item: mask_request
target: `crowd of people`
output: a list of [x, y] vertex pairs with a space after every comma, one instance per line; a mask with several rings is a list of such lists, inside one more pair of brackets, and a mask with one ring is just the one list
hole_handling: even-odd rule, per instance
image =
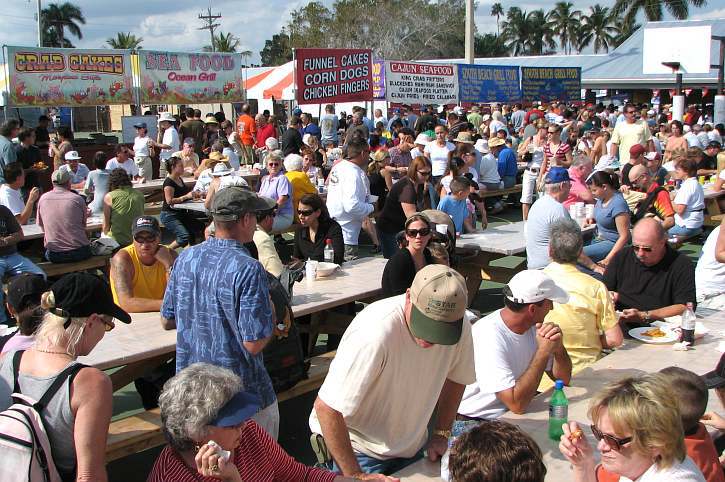
[[[546, 472], [540, 449], [529, 435], [498, 418], [506, 412], [525, 413], [534, 397], [557, 382], [574, 383], [577, 373], [623, 343], [625, 329], [682, 314], [688, 304], [725, 309], [725, 234], [719, 226], [707, 236], [696, 267], [677, 246], [703, 234], [706, 181], [710, 190], [721, 191], [725, 179], [722, 125], [702, 125], [692, 108], [683, 123], [643, 106], [552, 104], [393, 109], [387, 113], [356, 107], [349, 117], [328, 104], [319, 120], [297, 108], [283, 121], [244, 104], [236, 121], [188, 108], [180, 117], [161, 112], [155, 140], [142, 122], [132, 145], [117, 145], [112, 159], [102, 152], [86, 162], [73, 147], [73, 133], [61, 127], [50, 137], [44, 118], [33, 131], [10, 119], [0, 127], [0, 268], [8, 277], [7, 313], [18, 323], [18, 333], [6, 340], [0, 370], [0, 410], [9, 407], [13, 390], [39, 398], [55, 382], [64, 384], [41, 415], [53, 447], [52, 459], [64, 480], [105, 480], [104, 443], [111, 416], [112, 388], [106, 373], [77, 363], [77, 356], [88, 355], [117, 321], [129, 323], [134, 313], [159, 313], [163, 329], [178, 331], [175, 358], [135, 381], [145, 408], [159, 406], [167, 442], [147, 480], [397, 480], [391, 475], [424, 456], [436, 461], [448, 451], [451, 433], [463, 434], [450, 449], [449, 467], [454, 481], [503, 480], [542, 481]], [[716, 414], [704, 414], [708, 388], [725, 387], [725, 379], [712, 375], [704, 381], [690, 372], [675, 368], [610, 384], [592, 399], [590, 416], [603, 463], [597, 466], [591, 446], [575, 421], [566, 424], [559, 450], [572, 463], [574, 480], [725, 480], [716, 451], [702, 424], [725, 424]], [[277, 444], [280, 422], [278, 401], [261, 352], [282, 329], [268, 280], [305, 261], [349, 262], [361, 256], [361, 238], [367, 236], [388, 261], [381, 275], [382, 299], [365, 306], [346, 329], [308, 420], [320, 468], [308, 468], [293, 459]], [[469, 309], [481, 284], [480, 266], [459, 256], [455, 244], [462, 234], [481, 232], [509, 204], [520, 206], [525, 228], [527, 267], [502, 287], [502, 308], [482, 317]], [[102, 237], [115, 240], [108, 283], [96, 275], [75, 272], [49, 283], [42, 269], [17, 251], [25, 225], [34, 221], [43, 228], [43, 256], [55, 264], [86, 260], [93, 252], [86, 226], [89, 216], [101, 217]], [[145, 216], [144, 196], [134, 185], [155, 179], [163, 178], [161, 215]], [[38, 180], [39, 148], [53, 158], [52, 189], [42, 194]], [[178, 206], [192, 201], [202, 202], [212, 222]], [[253, 189], [249, 175], [259, 176]]]

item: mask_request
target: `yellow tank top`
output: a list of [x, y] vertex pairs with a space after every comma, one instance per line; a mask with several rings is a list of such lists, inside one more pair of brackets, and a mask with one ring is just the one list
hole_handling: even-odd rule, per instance
[[[132, 283], [133, 297], [152, 299], [163, 299], [167, 283], [167, 275], [166, 270], [163, 264], [157, 261], [151, 266], [144, 265], [140, 260], [133, 244], [122, 249], [131, 257], [134, 268], [134, 273]], [[114, 302], [118, 304], [118, 299], [113, 279], [111, 285]]]

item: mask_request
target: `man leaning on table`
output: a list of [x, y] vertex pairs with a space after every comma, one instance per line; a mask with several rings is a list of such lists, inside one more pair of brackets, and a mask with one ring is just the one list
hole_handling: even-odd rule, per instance
[[464, 424], [484, 419], [498, 418], [508, 410], [518, 414], [524, 413], [532, 400], [545, 373], [553, 380], [563, 380], [566, 385], [570, 382], [572, 368], [571, 361], [563, 343], [562, 332], [556, 324], [544, 322], [545, 317], [553, 309], [553, 302], [566, 303], [570, 300], [568, 294], [541, 270], [525, 270], [515, 275], [503, 289], [505, 307], [488, 315], [475, 323], [472, 330], [476, 377], [476, 381], [466, 387], [458, 412], [457, 423]]
[[162, 324], [165, 329], [177, 328], [176, 369], [177, 373], [190, 364], [204, 362], [228, 368], [241, 377], [245, 389], [259, 398], [262, 409], [252, 418], [274, 438], [278, 438], [279, 414], [276, 396], [269, 376], [264, 365], [262, 351], [271, 338], [273, 330], [273, 317], [266, 273], [260, 263], [251, 257], [244, 244], [252, 241], [257, 222], [256, 212], [272, 209], [270, 203], [246, 188], [231, 185], [215, 193], [211, 211], [215, 227], [215, 235], [202, 243], [186, 249], [179, 255], [169, 279], [161, 309]]
[[[319, 455], [322, 447], [317, 434], [321, 434], [337, 469], [347, 476], [376, 478], [368, 474], [391, 474], [419, 459], [425, 447], [430, 459], [435, 460], [445, 452], [450, 431], [465, 385], [475, 380], [470, 323], [466, 315], [467, 295], [465, 281], [457, 272], [443, 265], [429, 265], [419, 270], [407, 293], [372, 303], [357, 315], [346, 331], [315, 402], [310, 419], [313, 447]], [[437, 406], [436, 424], [432, 436], [428, 437], [427, 424]]]
[[616, 310], [623, 310], [620, 320], [631, 323], [645, 323], [679, 315], [683, 312], [687, 302], [696, 302], [695, 277], [694, 265], [687, 256], [670, 247], [667, 242], [667, 233], [659, 222], [652, 218], [646, 218], [639, 221], [633, 229], [632, 244], [618, 252], [607, 267], [604, 278], [605, 285], [613, 294]]

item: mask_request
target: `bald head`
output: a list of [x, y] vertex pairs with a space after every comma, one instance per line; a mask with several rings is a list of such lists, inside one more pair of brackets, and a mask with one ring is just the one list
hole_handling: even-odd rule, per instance
[[630, 169], [628, 176], [629, 182], [633, 183], [643, 174], [647, 172], [647, 168], [643, 165], [641, 164], [637, 164]]
[[653, 239], [666, 240], [667, 238], [667, 234], [661, 223], [653, 218], [644, 218], [636, 224], [633, 231], [633, 235], [641, 234], [643, 236], [652, 237]]
[[653, 266], [660, 262], [664, 257], [666, 253], [667, 234], [661, 223], [654, 218], [644, 218], [637, 223], [633, 230], [632, 241], [634, 253], [640, 262], [646, 266]]

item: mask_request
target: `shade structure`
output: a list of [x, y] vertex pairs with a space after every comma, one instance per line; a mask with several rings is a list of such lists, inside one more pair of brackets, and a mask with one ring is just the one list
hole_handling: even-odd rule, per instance
[[249, 77], [245, 82], [248, 99], [272, 99], [273, 96], [276, 100], [294, 100], [294, 83], [293, 74], [294, 70], [293, 66], [294, 62], [292, 61], [280, 66], [273, 67]]

